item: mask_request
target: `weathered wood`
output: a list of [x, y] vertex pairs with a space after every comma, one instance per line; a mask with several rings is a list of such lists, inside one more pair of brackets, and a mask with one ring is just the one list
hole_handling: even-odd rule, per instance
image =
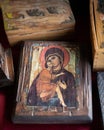
[[10, 49], [4, 50], [4, 49], [0, 43], [0, 87], [7, 86], [12, 84], [14, 80], [14, 72], [13, 63], [12, 54]]
[[[44, 41], [46, 42], [38, 41], [25, 41], [22, 51], [22, 55], [21, 55], [19, 72], [18, 87], [17, 95], [16, 102], [17, 100], [13, 121], [16, 123], [39, 123], [43, 124], [46, 123], [50, 124], [55, 123], [63, 123], [61, 124], [68, 123], [66, 124], [73, 123], [87, 123], [92, 121], [92, 112], [91, 79], [91, 73], [90, 66], [87, 62], [84, 48], [80, 48], [79, 46], [69, 42], [50, 42]], [[57, 87], [61, 88], [59, 89], [61, 94], [57, 93], [59, 92]], [[62, 84], [58, 85], [60, 81]], [[61, 96], [62, 95], [63, 99], [62, 101]], [[54, 58], [54, 62], [52, 61]], [[58, 99], [58, 101], [56, 100], [54, 99]], [[55, 59], [56, 57], [57, 61]]]
[[9, 41], [11, 45], [12, 45], [18, 42], [18, 41], [30, 39], [39, 40], [52, 40], [61, 38], [61, 36], [65, 36], [70, 34], [74, 31], [75, 23], [75, 19], [69, 3], [68, 0], [54, 0], [56, 1], [50, 0], [23, 0], [25, 1], [17, 0], [1, 0], [1, 6], [3, 15], [4, 23], [5, 30]]
[[103, 12], [100, 11], [103, 9], [100, 10], [101, 7], [98, 5], [102, 3], [98, 3], [103, 1], [98, 0], [100, 1], [96, 0], [90, 0], [90, 16], [91, 20], [90, 18], [91, 24], [91, 37], [92, 41], [93, 53], [93, 68], [95, 71], [98, 70], [104, 70], [104, 16]]

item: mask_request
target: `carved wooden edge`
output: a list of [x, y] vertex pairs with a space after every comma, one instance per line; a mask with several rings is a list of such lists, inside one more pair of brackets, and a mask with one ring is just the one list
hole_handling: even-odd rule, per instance
[[12, 84], [14, 80], [14, 70], [13, 61], [12, 52], [10, 48], [8, 49], [4, 49], [1, 43], [0, 46], [0, 70], [1, 68], [6, 77], [4, 78], [6, 78], [4, 82], [5, 82], [5, 85], [7, 81], [7, 85]]
[[6, 70], [7, 76], [9, 80], [14, 81], [14, 72], [13, 59], [11, 49], [10, 48], [6, 50], [5, 51], [5, 58], [6, 66]]
[[[55, 114], [55, 116], [59, 116], [64, 117], [62, 116], [67, 116], [69, 115], [70, 120], [68, 120], [69, 124], [73, 120], [73, 116], [74, 118], [78, 117], [79, 121], [83, 122], [84, 120], [84, 124], [86, 122], [91, 122], [92, 120], [92, 96], [91, 79], [91, 71], [90, 66], [87, 61], [81, 61], [80, 67], [82, 67], [79, 69], [83, 69], [81, 71], [81, 83], [79, 87], [78, 85], [77, 92], [78, 96], [79, 104], [78, 108], [74, 108], [74, 109], [69, 108], [66, 110], [65, 110], [58, 108], [59, 112], [55, 112], [49, 111], [48, 112], [42, 111], [37, 112], [37, 106], [27, 106], [26, 103], [26, 94], [24, 90], [24, 88], [28, 88], [28, 83], [30, 74], [26, 72], [30, 72], [31, 67], [31, 63], [29, 61], [31, 60], [32, 56], [32, 46], [36, 46], [34, 45], [43, 43], [44, 45], [44, 42], [35, 41], [35, 42], [30, 41], [26, 41], [24, 47], [23, 46], [22, 57], [22, 61], [20, 69], [19, 81], [18, 88], [17, 97], [16, 101], [17, 101], [15, 112], [13, 117], [13, 121], [16, 122], [18, 122], [18, 117], [20, 117], [22, 119], [30, 117], [30, 121], [35, 115], [35, 117], [45, 115], [45, 114], [47, 115], [46, 117], [50, 115], [50, 119], [51, 117], [51, 115]], [[51, 42], [47, 42], [48, 45]], [[35, 122], [36, 118], [34, 121], [35, 124], [37, 121]], [[28, 54], [28, 56], [25, 55]], [[65, 41], [64, 44], [66, 43]], [[25, 64], [28, 63], [30, 64]], [[64, 110], [64, 113], [62, 113], [63, 112]], [[40, 109], [41, 111], [41, 108]], [[60, 112], [61, 110], [61, 113]], [[31, 121], [30, 122], [31, 124]]]

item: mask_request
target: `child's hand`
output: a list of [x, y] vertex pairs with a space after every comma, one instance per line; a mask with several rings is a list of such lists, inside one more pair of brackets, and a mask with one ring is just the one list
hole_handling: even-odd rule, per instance
[[61, 82], [60, 79], [58, 82], [57, 80], [57, 85], [64, 89], [68, 88], [67, 87], [66, 83], [64, 82], [66, 81]]

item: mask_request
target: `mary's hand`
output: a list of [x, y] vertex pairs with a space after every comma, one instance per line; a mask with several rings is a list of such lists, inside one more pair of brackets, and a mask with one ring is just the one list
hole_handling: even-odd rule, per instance
[[57, 85], [64, 89], [68, 88], [67, 87], [66, 83], [64, 82], [66, 81], [61, 82], [60, 79], [58, 82], [57, 80]]

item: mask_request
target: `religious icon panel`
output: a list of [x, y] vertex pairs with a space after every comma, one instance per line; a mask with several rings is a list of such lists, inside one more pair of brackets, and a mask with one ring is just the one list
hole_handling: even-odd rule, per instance
[[92, 108], [91, 107], [91, 84], [90, 79], [91, 81], [90, 72], [90, 66], [86, 60], [86, 59], [81, 56], [81, 51], [82, 51], [78, 45], [73, 44], [66, 42], [54, 42], [44, 41], [46, 42], [38, 41], [25, 41], [25, 43], [22, 50], [22, 56], [20, 64], [19, 78], [18, 83], [18, 87], [16, 103], [15, 115], [13, 119], [14, 122], [43, 123], [67, 123], [76, 122], [76, 117], [78, 117], [79, 121], [78, 120], [79, 123], [82, 119], [82, 122], [91, 121], [92, 117], [91, 115], [92, 114], [88, 115]]

